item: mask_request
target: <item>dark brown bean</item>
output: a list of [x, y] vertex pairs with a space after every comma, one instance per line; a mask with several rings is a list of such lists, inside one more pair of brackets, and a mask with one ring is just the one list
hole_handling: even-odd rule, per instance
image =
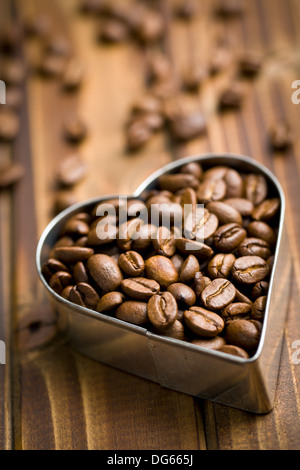
[[76, 284], [83, 283], [88, 283], [89, 281], [89, 279], [87, 271], [85, 265], [82, 261], [80, 261], [74, 265], [72, 273], [73, 277], [74, 280]]
[[229, 205], [235, 209], [244, 217], [251, 216], [253, 211], [254, 207], [253, 203], [247, 199], [238, 197], [233, 197], [235, 198], [229, 198], [224, 200], [224, 204], [225, 203]]
[[92, 309], [95, 309], [99, 301], [99, 297], [97, 293], [92, 286], [83, 282], [76, 285], [69, 293], [69, 300], [74, 303], [81, 306]]
[[203, 170], [201, 164], [197, 162], [191, 162], [182, 166], [180, 170], [180, 173], [184, 173], [191, 174], [197, 178], [199, 181], [202, 176], [203, 172]]
[[208, 203], [207, 202], [206, 208], [212, 213], [216, 215], [219, 221], [220, 225], [223, 225], [231, 223], [242, 225], [242, 217], [240, 213], [235, 209], [223, 202], [219, 201], [213, 201]]
[[193, 282], [195, 275], [199, 270], [200, 272], [200, 267], [199, 263], [197, 259], [194, 255], [189, 255], [183, 263], [183, 264], [181, 268], [179, 277], [179, 281], [186, 284]]
[[78, 262], [79, 261], [83, 261], [88, 259], [94, 254], [94, 250], [90, 248], [82, 247], [59, 247], [54, 250], [54, 256], [58, 259], [64, 263], [70, 264], [74, 264]]
[[219, 224], [219, 220], [217, 216], [209, 211], [207, 208], [203, 208], [197, 207], [197, 209], [186, 216], [185, 212], [185, 217], [184, 232], [187, 238], [193, 239], [196, 238], [196, 240], [200, 242], [208, 239], [214, 234], [217, 229]]
[[158, 256], [153, 256], [146, 260], [145, 265], [145, 272], [147, 277], [154, 280], [158, 282], [161, 287], [166, 288], [171, 284], [177, 282], [178, 278], [178, 274], [172, 262], [169, 258], [163, 256], [157, 255]]
[[58, 170], [57, 176], [58, 182], [64, 186], [73, 186], [83, 179], [85, 176], [87, 171], [87, 167], [86, 163], [82, 160], [81, 156], [77, 154], [72, 154], [63, 160], [60, 164]]
[[88, 131], [87, 127], [85, 123], [80, 117], [76, 116], [71, 116], [65, 120], [63, 132], [65, 137], [70, 143], [77, 144], [81, 142], [86, 138]]
[[274, 198], [272, 199], [268, 199], [259, 204], [254, 210], [252, 215], [253, 219], [261, 221], [268, 222], [273, 219], [274, 215], [275, 216], [279, 209], [280, 205], [280, 199], [278, 198]]
[[241, 244], [239, 245], [238, 250], [240, 256], [259, 256], [264, 259], [267, 259], [271, 254], [271, 252], [269, 244], [265, 241], [261, 239], [257, 238], [245, 238]]
[[234, 286], [231, 282], [226, 279], [215, 279], [202, 291], [201, 296], [202, 301], [205, 307], [214, 310], [220, 310], [224, 308], [233, 301], [236, 295], [236, 291]]
[[249, 354], [243, 349], [240, 347], [232, 345], [225, 345], [220, 348], [219, 347], [219, 351], [235, 356], [247, 359], [249, 358]]
[[117, 291], [116, 291], [114, 292], [110, 292], [101, 297], [101, 298], [98, 303], [96, 308], [98, 312], [103, 313], [117, 309], [122, 303], [126, 297], [121, 293]]
[[225, 336], [227, 343], [240, 347], [248, 352], [253, 350], [257, 348], [260, 339], [261, 333], [261, 328], [259, 328], [258, 322], [250, 320], [237, 320], [231, 322], [227, 325], [226, 330]]
[[59, 271], [52, 275], [52, 276], [49, 282], [50, 287], [58, 294], [60, 295], [65, 288], [66, 287], [72, 283], [72, 278], [71, 274], [65, 271]]
[[164, 256], [171, 257], [175, 254], [176, 250], [176, 241], [174, 237], [174, 229], [169, 230], [167, 227], [163, 226], [162, 226], [157, 229], [156, 237], [153, 241], [153, 245], [154, 249], [158, 255], [162, 255]]
[[[0, 189], [4, 189], [9, 187], [15, 184], [22, 179], [25, 173], [25, 169], [23, 165], [17, 163], [13, 163], [3, 168], [0, 168]], [[1, 115], [0, 118], [1, 120]], [[1, 128], [1, 123], [0, 126]]]
[[159, 182], [160, 188], [173, 192], [189, 187], [193, 188], [197, 188], [199, 181], [194, 175], [186, 173], [181, 173], [179, 174], [170, 174], [164, 175], [159, 178]]
[[134, 251], [128, 251], [126, 252], [121, 254], [119, 258], [119, 265], [123, 272], [127, 275], [131, 277], [133, 277], [140, 276], [144, 271], [145, 265], [144, 260], [140, 254]]
[[242, 284], [254, 284], [264, 279], [269, 274], [270, 268], [265, 260], [258, 256], [246, 256], [236, 259], [232, 269], [232, 278]]
[[205, 348], [212, 350], [218, 350], [227, 343], [226, 342], [224, 338], [220, 336], [216, 336], [212, 338], [192, 339], [191, 344]]
[[175, 283], [171, 285], [170, 285], [167, 290], [173, 295], [179, 307], [183, 309], [191, 306], [195, 304], [196, 300], [196, 296], [195, 293], [192, 288], [182, 283]]
[[147, 301], [152, 296], [158, 293], [160, 289], [160, 285], [154, 280], [140, 277], [133, 278], [129, 278], [122, 280], [121, 287], [124, 293], [131, 298], [137, 300]]
[[184, 326], [177, 318], [170, 326], [163, 330], [157, 330], [157, 331], [160, 335], [169, 337], [180, 340], [185, 340], [185, 331]]
[[217, 249], [222, 252], [228, 253], [234, 251], [241, 242], [245, 239], [247, 234], [246, 230], [242, 228], [239, 224], [233, 223], [225, 224], [218, 228], [214, 235], [214, 244]]
[[164, 330], [168, 328], [175, 322], [177, 315], [178, 309], [176, 301], [173, 295], [169, 292], [165, 292], [160, 295], [155, 295], [150, 298], [148, 302], [148, 317], [150, 321], [156, 329], [160, 330]]
[[189, 240], [185, 238], [180, 238], [176, 240], [176, 245], [179, 251], [185, 254], [192, 254], [197, 257], [206, 259], [211, 257], [214, 253], [211, 247], [203, 243], [193, 240]]
[[210, 260], [210, 261], [207, 268], [209, 276], [213, 279], [220, 278], [227, 278], [230, 276], [231, 270], [236, 258], [233, 254], [226, 254], [220, 253], [216, 255]]
[[239, 319], [250, 319], [250, 315], [252, 307], [249, 303], [236, 302], [230, 304], [222, 310], [222, 317], [224, 320], [226, 324], [230, 321], [236, 320]]
[[263, 321], [265, 313], [266, 304], [267, 298], [267, 296], [261, 296], [256, 299], [252, 307], [251, 314], [251, 318], [254, 320]]
[[43, 275], [47, 282], [49, 282], [54, 273], [61, 271], [60, 272], [64, 271], [68, 272], [68, 270], [66, 266], [58, 260], [49, 258], [51, 259], [49, 259], [43, 263], [42, 268], [41, 270]]
[[189, 329], [199, 336], [206, 337], [214, 337], [220, 334], [224, 328], [224, 322], [220, 316], [212, 312], [200, 307], [192, 307], [184, 312], [184, 320]]
[[244, 99], [245, 91], [243, 84], [239, 82], [234, 82], [230, 84], [230, 86], [223, 90], [219, 99], [219, 105], [221, 109], [234, 108], [239, 108], [242, 104]]
[[119, 267], [115, 261], [109, 256], [104, 254], [97, 254], [92, 256], [88, 259], [87, 266], [90, 274], [96, 283], [104, 294], [113, 291], [117, 290], [120, 286], [123, 280], [123, 276]]
[[255, 299], [262, 296], [266, 296], [268, 292], [269, 287], [269, 283], [265, 281], [258, 281], [254, 286], [252, 290], [252, 297]]
[[171, 121], [170, 126], [170, 131], [173, 138], [177, 140], [184, 141], [190, 140], [195, 138], [201, 135], [206, 132], [207, 128], [207, 124], [205, 116], [202, 113], [199, 112], [190, 114], [177, 116]]
[[202, 184], [200, 182], [199, 188], [197, 192], [198, 201], [203, 204], [205, 204], [211, 201], [219, 201], [225, 198], [226, 192], [226, 184], [223, 180], [205, 179]]
[[200, 298], [202, 291], [211, 283], [211, 279], [206, 276], [203, 276], [203, 275], [200, 271], [195, 274], [193, 287], [197, 298]]
[[269, 136], [270, 144], [273, 150], [281, 151], [285, 151], [291, 147], [293, 143], [293, 138], [290, 126], [286, 121], [277, 121], [269, 131]]
[[116, 312], [116, 318], [126, 322], [141, 326], [147, 324], [148, 320], [147, 309], [147, 303], [133, 300], [123, 302], [117, 309]]
[[260, 174], [249, 174], [245, 176], [244, 185], [244, 189], [246, 198], [248, 199], [256, 206], [262, 202], [266, 198], [268, 190], [267, 182], [264, 176]]

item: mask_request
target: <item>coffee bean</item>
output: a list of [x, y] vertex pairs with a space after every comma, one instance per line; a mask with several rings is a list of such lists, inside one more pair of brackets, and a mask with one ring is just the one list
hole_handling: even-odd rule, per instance
[[193, 188], [197, 188], [198, 184], [198, 179], [194, 175], [186, 173], [180, 174], [168, 174], [164, 175], [159, 178], [159, 185], [161, 189], [166, 190], [173, 192], [189, 187]]
[[191, 65], [186, 69], [183, 79], [184, 85], [184, 86], [188, 91], [193, 92], [197, 92], [203, 83], [208, 77], [209, 73], [207, 67], [203, 66], [203, 64], [196, 63]]
[[181, 238], [176, 240], [176, 245], [179, 251], [185, 254], [192, 254], [197, 257], [207, 259], [211, 257], [214, 253], [212, 249], [207, 245], [203, 243], [193, 240], [189, 240], [185, 238]]
[[123, 272], [127, 275], [131, 277], [136, 277], [141, 275], [144, 271], [145, 265], [144, 260], [140, 254], [134, 251], [127, 251], [129, 252], [122, 253], [120, 256], [119, 261], [119, 265]]
[[163, 336], [165, 336], [173, 338], [179, 340], [185, 340], [185, 331], [184, 326], [179, 320], [175, 320], [170, 326], [165, 329], [161, 330], [156, 330], [154, 327], [154, 331]]
[[223, 225], [231, 223], [242, 225], [242, 217], [238, 211], [225, 203], [220, 201], [214, 201], [207, 203], [206, 208], [212, 213], [216, 215], [221, 226], [222, 225]]
[[55, 257], [64, 263], [70, 264], [74, 264], [78, 262], [79, 261], [83, 261], [88, 259], [94, 254], [94, 250], [90, 248], [82, 247], [59, 247], [54, 250], [54, 253]]
[[49, 282], [50, 287], [59, 295], [60, 295], [65, 288], [66, 287], [72, 283], [72, 278], [71, 274], [65, 271], [57, 271], [57, 272], [53, 274]]
[[233, 109], [241, 107], [242, 104], [244, 99], [245, 92], [244, 88], [242, 84], [238, 82], [234, 82], [227, 88], [223, 90], [219, 99], [219, 105], [220, 109], [225, 109], [229, 108], [229, 109], [233, 108]]
[[256, 299], [252, 307], [251, 312], [251, 318], [254, 320], [263, 321], [265, 313], [266, 304], [267, 298], [267, 296], [261, 296]]
[[159, 255], [151, 257], [145, 262], [145, 272], [147, 277], [154, 280], [158, 282], [161, 287], [166, 288], [171, 284], [177, 282], [178, 278], [178, 274], [172, 262], [169, 258]]
[[220, 316], [214, 313], [203, 308], [194, 306], [184, 312], [184, 320], [189, 329], [197, 335], [204, 337], [213, 337], [217, 336], [221, 333], [224, 328], [224, 322]]
[[196, 13], [196, 6], [194, 2], [190, 0], [186, 1], [184, 1], [179, 4], [175, 10], [175, 15], [179, 18], [183, 20], [190, 20]]
[[64, 186], [74, 186], [79, 182], [85, 177], [87, 168], [86, 164], [78, 154], [73, 154], [66, 158], [60, 163], [57, 174], [57, 179], [60, 184]]
[[[25, 171], [25, 169], [23, 165], [17, 163], [13, 163], [3, 168], [0, 168], [0, 189], [4, 189], [9, 187], [15, 184], [23, 178]], [[1, 123], [0, 126], [1, 128]]]
[[85, 123], [82, 119], [77, 116], [72, 116], [65, 120], [64, 126], [64, 130], [63, 130], [65, 137], [70, 143], [77, 144], [83, 141], [86, 137], [88, 132], [87, 127]]
[[177, 253], [171, 257], [171, 260], [175, 268], [178, 273], [179, 275], [181, 270], [181, 269], [184, 262], [184, 258], [179, 254]]
[[214, 244], [217, 249], [222, 252], [228, 253], [234, 251], [238, 246], [246, 237], [247, 233], [245, 229], [243, 229], [239, 224], [233, 223], [223, 225], [217, 229], [215, 233], [213, 238]]
[[49, 258], [51, 259], [49, 259], [43, 263], [41, 271], [43, 275], [47, 282], [49, 282], [54, 273], [66, 271], [67, 272], [69, 271], [68, 270], [66, 266], [58, 260]]
[[271, 254], [271, 252], [269, 244], [265, 241], [261, 239], [255, 238], [245, 238], [241, 244], [239, 245], [238, 250], [240, 256], [259, 256], [264, 259], [267, 259]]
[[268, 189], [267, 182], [264, 176], [260, 174], [249, 174], [245, 176], [244, 185], [244, 189], [246, 198], [248, 199], [256, 206], [262, 202], [267, 196]]
[[265, 260], [258, 256], [245, 256], [237, 259], [234, 264], [232, 270], [232, 275], [233, 279], [242, 284], [254, 284], [266, 278], [267, 275], [269, 274], [270, 268]]
[[62, 229], [61, 234], [62, 236], [66, 236], [68, 235], [76, 237], [86, 236], [89, 232], [89, 227], [87, 223], [79, 218], [78, 219], [75, 215], [65, 223]]
[[150, 321], [154, 327], [160, 331], [165, 330], [171, 326], [175, 322], [177, 315], [178, 309], [176, 301], [173, 295], [169, 292], [165, 292], [160, 295], [155, 295], [150, 298], [148, 302], [148, 316]]
[[262, 296], [266, 296], [268, 292], [269, 288], [269, 283], [265, 281], [259, 281], [253, 286], [252, 293], [252, 297], [255, 299]]
[[243, 198], [236, 197], [232, 198], [229, 198], [224, 200], [223, 202], [237, 210], [243, 217], [251, 216], [253, 211], [254, 207], [253, 203], [247, 199]]
[[116, 312], [116, 318], [126, 322], [141, 326], [147, 324], [148, 320], [147, 309], [147, 303], [133, 300], [123, 302], [117, 309]]
[[153, 241], [153, 245], [154, 249], [158, 255], [162, 255], [164, 256], [171, 257], [175, 254], [176, 250], [176, 241], [174, 237], [174, 230], [169, 230], [167, 227], [163, 226], [158, 228], [156, 235], [156, 237]]
[[66, 300], [70, 301], [70, 298], [69, 298], [71, 290], [75, 287], [72, 284], [64, 288], [60, 295], [62, 295], [60, 296]]
[[264, 201], [257, 206], [255, 208], [252, 215], [253, 219], [266, 222], [272, 220], [278, 211], [280, 206], [280, 199], [278, 198], [274, 198], [272, 199], [268, 199]]
[[17, 136], [19, 132], [20, 126], [19, 120], [18, 116], [16, 112], [6, 107], [1, 106], [0, 111], [0, 141], [6, 142], [10, 142], [14, 140]]
[[201, 295], [203, 290], [211, 283], [211, 279], [206, 276], [202, 276], [204, 275], [199, 271], [200, 272], [196, 272], [194, 279], [194, 290], [197, 298], [200, 298]]
[[140, 277], [133, 278], [124, 279], [121, 284], [121, 287], [124, 293], [131, 298], [137, 300], [147, 301], [152, 296], [158, 293], [160, 289], [160, 285], [154, 280]]
[[119, 267], [116, 262], [112, 260], [110, 256], [103, 254], [97, 254], [92, 256], [88, 259], [87, 266], [89, 272], [92, 277], [103, 293], [103, 294], [117, 290], [120, 286], [123, 280], [123, 276]]
[[161, 38], [164, 31], [165, 26], [163, 18], [161, 14], [157, 11], [150, 9], [145, 9], [144, 11], [137, 9], [134, 13], [131, 21], [131, 25], [134, 33], [139, 40], [143, 43], [148, 44], [152, 44], [156, 42]]
[[220, 336], [216, 336], [212, 338], [192, 339], [191, 344], [212, 350], [220, 350], [224, 345], [225, 347], [226, 342], [224, 338]]
[[191, 175], [195, 176], [199, 181], [202, 176], [203, 172], [203, 170], [201, 164], [197, 162], [191, 162], [182, 166], [180, 170], [180, 173], [193, 174]]
[[127, 40], [129, 36], [129, 32], [128, 27], [124, 22], [115, 18], [109, 18], [102, 22], [100, 26], [99, 31], [97, 34], [97, 39], [103, 42], [108, 43], [119, 43], [123, 42]]
[[225, 336], [227, 343], [240, 347], [248, 352], [253, 350], [257, 348], [258, 346], [261, 334], [261, 329], [258, 324], [260, 322], [255, 322], [252, 320], [237, 320], [230, 322], [227, 326]]
[[170, 285], [167, 290], [173, 295], [179, 307], [184, 309], [185, 308], [189, 307], [195, 304], [196, 301], [196, 297], [195, 293], [192, 288], [191, 288], [185, 284], [181, 283], [175, 283], [171, 285]]
[[237, 346], [231, 345], [227, 345], [227, 344], [219, 348], [219, 351], [235, 356], [247, 359], [249, 358], [249, 354], [243, 349]]
[[252, 306], [253, 302], [243, 293], [238, 289], [236, 287], [236, 295], [235, 300], [236, 302], [247, 303], [248, 305]]
[[226, 279], [215, 279], [202, 291], [201, 296], [202, 301], [205, 307], [214, 310], [220, 310], [224, 308], [233, 301], [236, 295], [236, 291], [234, 286], [231, 282]]
[[66, 61], [64, 57], [60, 56], [50, 55], [44, 55], [41, 59], [37, 67], [37, 72], [44, 78], [48, 79], [52, 79], [62, 77], [65, 70], [66, 65]]
[[217, 216], [206, 208], [198, 208], [189, 214], [185, 218], [184, 230], [186, 237], [192, 239], [196, 238], [198, 242], [199, 241], [207, 240], [214, 234], [217, 229], [219, 224], [219, 220]]
[[194, 255], [189, 255], [184, 261], [180, 271], [179, 280], [182, 283], [188, 284], [192, 282], [193, 282], [195, 275], [199, 270], [200, 272], [200, 267], [199, 263], [197, 259]]
[[252, 221], [247, 227], [248, 234], [252, 237], [259, 238], [267, 242], [271, 246], [275, 245], [276, 239], [276, 235], [274, 231], [269, 225], [264, 222], [260, 221]]
[[195, 112], [190, 114], [178, 116], [174, 118], [170, 124], [170, 131], [173, 138], [177, 140], [183, 141], [192, 140], [206, 132], [207, 128], [207, 124], [205, 116], [199, 112]]
[[198, 200], [200, 204], [205, 204], [211, 201], [219, 201], [225, 198], [226, 192], [226, 183], [222, 180], [205, 179], [199, 186], [197, 193]]
[[222, 278], [227, 278], [230, 276], [231, 270], [236, 259], [234, 255], [232, 254], [226, 254], [220, 253], [216, 255], [210, 260], [210, 261], [207, 267], [208, 273], [211, 279]]
[[252, 77], [258, 74], [260, 71], [262, 67], [262, 57], [258, 54], [247, 52], [245, 55], [240, 57], [239, 60], [239, 67], [241, 74], [247, 76]]
[[293, 143], [293, 139], [290, 127], [288, 123], [284, 121], [280, 121], [275, 123], [271, 130], [270, 129], [269, 136], [270, 144], [273, 150], [281, 151], [285, 151], [291, 147]]
[[114, 292], [110, 292], [102, 296], [98, 303], [96, 308], [98, 312], [103, 313], [115, 310], [116, 309], [120, 306], [125, 299], [125, 296], [121, 293], [116, 291]]
[[153, 134], [153, 130], [151, 128], [148, 123], [143, 120], [139, 119], [130, 124], [126, 132], [127, 145], [128, 151], [133, 151], [137, 150], [143, 146], [149, 141]]
[[222, 315], [221, 315], [226, 324], [230, 321], [241, 319], [250, 319], [250, 315], [252, 307], [250, 304], [246, 303], [238, 302], [234, 302], [236, 303], [231, 303], [226, 307], [222, 310]]
[[78, 284], [70, 291], [69, 296], [69, 300], [74, 303], [81, 306], [94, 310], [99, 302], [99, 297], [97, 293], [92, 286], [83, 282]]
[[80, 261], [74, 265], [72, 273], [73, 277], [74, 280], [76, 284], [84, 283], [88, 283], [89, 281], [89, 279], [87, 271], [85, 265], [82, 261]]

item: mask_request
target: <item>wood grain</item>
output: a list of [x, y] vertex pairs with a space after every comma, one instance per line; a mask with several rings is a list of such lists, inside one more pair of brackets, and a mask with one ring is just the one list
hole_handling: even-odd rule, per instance
[[[182, 94], [188, 105], [205, 113], [208, 121], [207, 133], [187, 144], [174, 144], [165, 133], [158, 133], [145, 148], [131, 156], [124, 151], [124, 126], [131, 103], [144, 93], [147, 50], [128, 43], [107, 47], [96, 42], [95, 35], [97, 20], [85, 18], [78, 13], [78, 1], [16, 0], [15, 9], [11, 9], [11, 0], [1, 1], [1, 13], [7, 15], [13, 11], [16, 19], [43, 11], [54, 18], [55, 33], [69, 38], [76, 56], [84, 60], [88, 71], [85, 82], [79, 93], [67, 96], [62, 92], [58, 81], [46, 81], [34, 74], [29, 76], [26, 87], [26, 100], [21, 117], [21, 132], [12, 154], [10, 149], [0, 149], [4, 159], [16, 158], [26, 166], [25, 178], [12, 193], [0, 193], [0, 297], [0, 339], [7, 341], [9, 364], [0, 368], [0, 448], [35, 449], [148, 449], [157, 450], [298, 449], [300, 445], [300, 366], [292, 363], [293, 342], [300, 339], [299, 295], [300, 291], [300, 202], [299, 193], [300, 171], [300, 107], [291, 103], [291, 84], [300, 74], [299, 31], [300, 5], [298, 0], [245, 0], [245, 14], [239, 18], [224, 20], [213, 15], [218, 0], [202, 0], [194, 21], [188, 22], [171, 19], [176, 0], [160, 0], [159, 5], [167, 20], [166, 32], [159, 48], [169, 56], [176, 74], [180, 75], [185, 67], [192, 62], [208, 63], [220, 41], [228, 46], [237, 54], [248, 51], [257, 51], [265, 57], [263, 70], [256, 79], [244, 81], [247, 93], [241, 111], [217, 113], [217, 100], [222, 88], [237, 76], [233, 65], [227, 71], [208, 80], [195, 96]], [[150, 174], [164, 164], [181, 156], [211, 152], [230, 152], [248, 155], [271, 169], [282, 184], [287, 200], [287, 226], [294, 259], [294, 272], [288, 318], [286, 327], [274, 410], [266, 416], [258, 416], [164, 389], [157, 385], [95, 362], [73, 351], [63, 334], [58, 329], [54, 313], [50, 307], [35, 272], [35, 252], [37, 239], [52, 216], [55, 174], [57, 166], [62, 157], [74, 151], [62, 138], [62, 126], [68, 113], [78, 113], [86, 121], [89, 131], [88, 139], [77, 149], [88, 163], [90, 170], [88, 176], [75, 190], [78, 200], [111, 193], [130, 193]], [[281, 118], [288, 120], [292, 126], [295, 138], [293, 147], [284, 153], [271, 151], [267, 143], [267, 134], [274, 121]], [[35, 65], [39, 57], [40, 45], [30, 40], [20, 52], [28, 64]]]

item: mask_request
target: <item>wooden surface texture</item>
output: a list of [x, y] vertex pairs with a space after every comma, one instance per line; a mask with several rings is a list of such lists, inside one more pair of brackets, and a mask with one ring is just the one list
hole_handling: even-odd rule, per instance
[[[300, 282], [300, 106], [291, 103], [292, 82], [300, 78], [300, 0], [245, 0], [245, 13], [242, 17], [224, 21], [212, 14], [218, 2], [213, 0], [198, 1], [199, 11], [191, 23], [170, 19], [175, 0], [161, 0], [161, 7], [168, 21], [162, 48], [171, 57], [175, 74], [192, 61], [206, 62], [213, 55], [216, 41], [226, 41], [236, 53], [253, 50], [265, 55], [264, 68], [255, 80], [245, 81], [247, 95], [241, 110], [221, 114], [216, 111], [216, 101], [221, 86], [232, 77], [233, 71], [209, 79], [197, 95], [186, 99], [208, 116], [208, 133], [187, 144], [174, 145], [162, 131], [153, 137], [147, 146], [132, 156], [124, 151], [124, 126], [131, 103], [145, 90], [146, 58], [148, 51], [131, 42], [112, 46], [101, 45], [95, 40], [96, 20], [79, 15], [76, 0], [53, 1], [37, 0], [1, 0], [0, 17], [13, 22], [22, 20], [32, 13], [46, 12], [54, 18], [57, 33], [68, 37], [77, 56], [85, 62], [88, 72], [85, 82], [79, 93], [70, 96], [62, 93], [57, 81], [45, 80], [31, 73], [24, 87], [26, 99], [21, 115], [21, 133], [13, 146], [1, 145], [1, 160], [22, 162], [26, 168], [26, 176], [13, 190], [0, 192], [0, 339], [7, 343], [7, 365], [0, 365], [0, 449], [151, 449], [155, 450], [300, 449], [300, 365], [292, 364], [293, 342], [300, 339], [300, 309], [299, 304]], [[157, 385], [98, 363], [75, 352], [58, 330], [55, 316], [36, 273], [35, 252], [38, 239], [52, 216], [55, 172], [59, 161], [72, 150], [61, 137], [64, 117], [77, 111], [88, 122], [89, 136], [79, 149], [89, 166], [88, 175], [76, 189], [77, 199], [82, 200], [104, 194], [129, 194], [151, 173], [166, 163], [179, 157], [210, 152], [230, 152], [248, 155], [273, 171], [281, 183], [287, 198], [287, 225], [294, 261], [292, 289], [279, 373], [275, 409], [267, 415], [258, 416], [165, 389]], [[285, 152], [273, 152], [268, 148], [266, 136], [274, 121], [282, 118], [287, 119], [291, 124], [295, 137], [293, 147]], [[21, 59], [31, 65], [37, 62], [38, 52], [35, 41], [29, 41], [20, 49]]]

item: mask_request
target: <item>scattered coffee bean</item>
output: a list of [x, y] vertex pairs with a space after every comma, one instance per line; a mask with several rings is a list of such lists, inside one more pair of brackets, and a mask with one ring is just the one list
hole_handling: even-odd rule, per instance
[[64, 186], [74, 186], [84, 178], [86, 174], [87, 168], [86, 163], [82, 160], [81, 156], [77, 154], [73, 154], [64, 159], [60, 164], [58, 170], [57, 175], [57, 179], [60, 184]]
[[185, 284], [181, 283], [174, 283], [169, 286], [167, 290], [173, 295], [179, 307], [184, 309], [185, 308], [189, 307], [195, 304], [196, 300], [196, 296], [194, 290], [190, 287]]
[[[15, 163], [13, 163], [3, 168], [0, 168], [0, 189], [4, 189], [9, 187], [15, 184], [23, 178], [25, 171], [23, 165]], [[1, 123], [0, 126], [1, 128]]]
[[271, 147], [275, 150], [281, 151], [285, 151], [292, 146], [293, 142], [292, 132], [291, 131], [290, 126], [287, 122], [283, 121], [279, 121], [272, 127], [269, 133], [269, 138]]
[[64, 124], [64, 133], [65, 137], [70, 143], [77, 144], [81, 142], [86, 138], [87, 134], [87, 127], [85, 123], [78, 117], [74, 116], [67, 119]]
[[219, 99], [219, 105], [221, 109], [234, 108], [232, 109], [238, 108], [242, 105], [244, 98], [245, 93], [244, 88], [242, 84], [238, 82], [233, 82], [227, 89], [223, 90]]
[[100, 26], [99, 31], [97, 35], [99, 40], [108, 43], [118, 43], [123, 42], [127, 40], [129, 36], [129, 32], [128, 27], [124, 22], [119, 20], [115, 18], [109, 18], [102, 22]]
[[202, 135], [207, 129], [207, 125], [205, 116], [202, 113], [197, 112], [189, 114], [178, 116], [170, 123], [170, 132], [174, 139], [184, 141], [191, 140]]
[[239, 67], [241, 74], [249, 77], [253, 77], [259, 73], [261, 69], [262, 65], [262, 57], [258, 54], [252, 53], [248, 53], [239, 58]]

